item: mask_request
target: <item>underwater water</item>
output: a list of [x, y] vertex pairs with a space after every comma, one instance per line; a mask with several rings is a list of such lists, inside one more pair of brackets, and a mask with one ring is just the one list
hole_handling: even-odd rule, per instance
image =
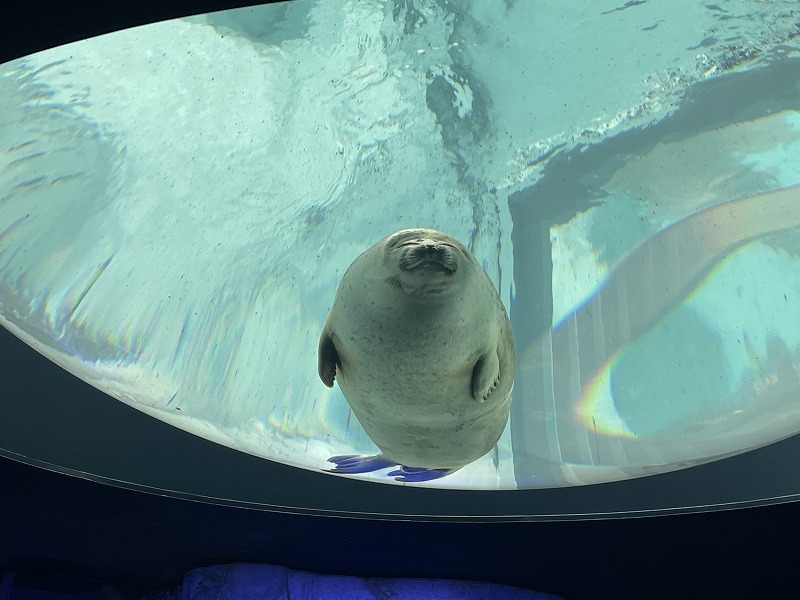
[[[55, 48], [0, 66], [0, 323], [52, 360], [108, 394], [176, 427], [250, 454], [314, 470], [329, 469], [331, 455], [378, 453], [336, 386], [328, 390], [317, 377], [317, 343], [343, 272], [361, 251], [399, 228], [428, 227], [444, 230], [467, 245], [493, 281], [512, 321], [517, 359], [511, 417], [494, 451], [451, 475], [419, 486], [487, 489], [552, 487], [612, 481], [689, 467], [756, 448], [800, 432], [800, 318], [800, 188], [800, 107], [800, 10], [794, 1], [654, 2], [583, 0], [578, 2], [299, 0], [157, 23]], [[383, 470], [356, 476], [395, 484]]]

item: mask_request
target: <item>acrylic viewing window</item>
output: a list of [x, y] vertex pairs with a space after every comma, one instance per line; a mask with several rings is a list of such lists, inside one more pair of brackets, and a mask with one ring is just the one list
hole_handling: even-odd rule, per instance
[[[517, 350], [511, 417], [492, 451], [443, 478], [409, 485], [463, 489], [537, 489], [609, 482], [692, 467], [769, 444], [800, 432], [800, 319], [800, 169], [800, 61], [792, 2], [664, 3], [578, 2], [460, 3], [299, 0], [155, 23], [47, 50], [0, 66], [0, 323], [52, 361], [111, 396], [175, 427], [252, 455], [319, 472], [331, 469], [330, 457], [379, 453], [338, 388], [324, 386], [317, 375], [318, 341], [342, 274], [359, 253], [393, 231], [411, 227], [439, 228], [466, 245], [489, 276], [508, 312]], [[396, 484], [389, 467], [346, 476]]]

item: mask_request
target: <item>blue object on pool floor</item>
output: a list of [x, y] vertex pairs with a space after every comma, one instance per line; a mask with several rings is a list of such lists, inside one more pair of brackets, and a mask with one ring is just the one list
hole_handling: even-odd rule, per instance
[[355, 474], [371, 472], [399, 465], [399, 469], [389, 472], [387, 476], [394, 477], [397, 482], [421, 482], [435, 480], [454, 472], [454, 469], [433, 469], [405, 466], [386, 458], [381, 454], [376, 455], [340, 455], [329, 458], [328, 462], [335, 463], [335, 467], [328, 471], [334, 473]]
[[329, 472], [352, 474], [357, 474], [371, 472], [395, 466], [399, 464], [384, 457], [380, 454], [377, 455], [339, 455], [329, 458], [328, 462], [335, 463], [335, 467]]
[[379, 600], [387, 598], [395, 600], [564, 600], [558, 596], [499, 584], [441, 579], [373, 578], [314, 574], [272, 565], [244, 564], [229, 564], [195, 569], [186, 573], [182, 584], [175, 589], [160, 591], [147, 596], [141, 600], [205, 600], [225, 598], [271, 600]]

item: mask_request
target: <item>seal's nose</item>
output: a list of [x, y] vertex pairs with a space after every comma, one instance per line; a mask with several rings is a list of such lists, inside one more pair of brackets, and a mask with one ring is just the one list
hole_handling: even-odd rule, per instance
[[418, 247], [417, 254], [420, 258], [435, 259], [441, 259], [444, 255], [444, 251], [439, 245], [434, 242], [425, 242]]

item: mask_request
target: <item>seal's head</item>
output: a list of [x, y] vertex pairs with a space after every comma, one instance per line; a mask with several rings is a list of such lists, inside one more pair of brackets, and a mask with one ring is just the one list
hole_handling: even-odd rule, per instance
[[389, 283], [409, 295], [420, 296], [439, 295], [452, 288], [462, 275], [464, 262], [469, 260], [470, 256], [468, 251], [459, 241], [444, 233], [430, 229], [410, 229], [397, 232], [382, 240], [384, 265], [390, 270]]

